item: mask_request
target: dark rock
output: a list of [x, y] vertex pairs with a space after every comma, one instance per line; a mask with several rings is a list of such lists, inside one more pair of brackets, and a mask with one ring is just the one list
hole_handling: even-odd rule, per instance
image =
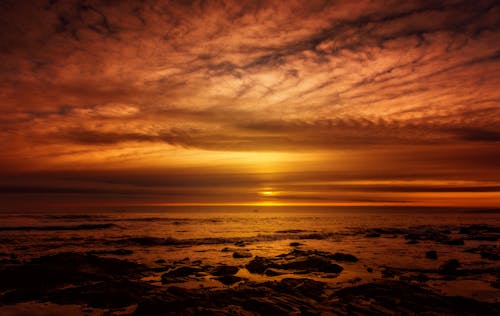
[[377, 238], [381, 236], [381, 234], [379, 233], [367, 233], [365, 236], [365, 237], [370, 238]]
[[303, 245], [301, 243], [297, 242], [291, 242], [289, 245], [292, 247], [297, 247]]
[[244, 279], [240, 277], [232, 275], [225, 275], [214, 278], [225, 285], [231, 285], [235, 283], [239, 282]]
[[269, 268], [265, 270], [264, 274], [267, 276], [278, 276], [283, 274], [283, 273], [278, 271], [274, 269]]
[[[0, 302], [7, 302], [12, 303], [24, 301], [45, 299], [53, 302], [65, 287], [72, 288], [84, 294], [87, 285], [103, 283], [103, 287], [100, 291], [102, 297], [109, 293], [118, 291], [117, 284], [123, 284], [135, 281], [141, 289], [144, 285], [139, 280], [148, 269], [146, 266], [131, 262], [114, 258], [106, 258], [89, 255], [73, 253], [60, 253], [55, 255], [39, 257], [21, 265], [7, 267], [0, 270], [0, 292], [8, 293], [0, 296]], [[72, 302], [76, 299], [71, 297], [66, 299]]]
[[480, 252], [481, 258], [489, 260], [493, 260], [495, 261], [500, 260], [500, 255], [497, 253], [490, 252], [486, 251], [482, 251]]
[[420, 242], [417, 240], [412, 239], [410, 240], [405, 244], [417, 244]]
[[281, 263], [280, 267], [284, 269], [293, 269], [310, 271], [314, 271], [332, 273], [339, 273], [344, 269], [340, 265], [333, 263], [327, 258], [316, 255], [309, 255], [311, 256], [304, 257], [294, 260], [290, 262]]
[[233, 244], [239, 247], [243, 247], [247, 245], [246, 244], [244, 241], [237, 241], [239, 242], [236, 242]]
[[442, 264], [439, 268], [439, 272], [443, 274], [454, 274], [461, 265], [459, 261], [456, 259], [451, 259]]
[[336, 261], [353, 262], [357, 262], [358, 260], [358, 258], [353, 255], [350, 254], [340, 253], [337, 252], [332, 255], [328, 255], [327, 257]]
[[425, 254], [425, 257], [429, 259], [436, 260], [438, 257], [437, 252], [433, 250], [429, 251], [428, 250]]
[[248, 263], [245, 267], [249, 272], [254, 273], [263, 274], [267, 268], [272, 267], [274, 263], [270, 260], [266, 258], [258, 256], [255, 257], [255, 258]]
[[367, 270], [367, 272], [372, 273], [373, 271], [373, 269], [369, 267], [365, 270]]
[[221, 266], [216, 266], [211, 272], [212, 275], [217, 276], [233, 275], [237, 273], [239, 269], [238, 267], [225, 265], [219, 265]]
[[48, 297], [49, 301], [60, 304], [77, 304], [84, 305], [95, 308], [117, 308], [126, 307], [141, 300], [144, 295], [153, 288], [145, 283], [126, 281], [128, 280], [111, 280], [109, 281], [86, 285], [67, 288], [56, 292], [51, 292]]
[[253, 256], [250, 251], [235, 251], [233, 254], [233, 258], [249, 258], [253, 257]]
[[419, 315], [423, 314], [428, 315], [498, 315], [500, 312], [500, 304], [482, 302], [472, 299], [461, 297], [445, 296], [423, 288], [417, 285], [399, 281], [384, 281], [382, 282], [369, 283], [342, 289], [332, 294], [332, 300], [329, 305], [332, 310], [339, 315]]
[[113, 250], [105, 250], [91, 251], [87, 252], [87, 254], [94, 255], [104, 254], [117, 255], [129, 255], [135, 253], [131, 250], [125, 249], [117, 249]]
[[441, 242], [448, 245], [464, 245], [464, 243], [463, 239], [451, 239], [449, 240], [445, 240]]
[[188, 266], [182, 266], [170, 270], [161, 277], [166, 277], [170, 278], [185, 277], [190, 276], [202, 271], [202, 269], [198, 267]]
[[159, 259], [154, 262], [157, 264], [162, 264], [166, 263], [166, 260], [162, 259]]
[[276, 233], [287, 234], [291, 233], [293, 234], [307, 232], [307, 230], [295, 229], [291, 229], [287, 230], [282, 230], [276, 231]]
[[320, 301], [326, 287], [326, 284], [323, 282], [317, 281], [305, 278], [285, 278], [275, 285], [266, 285], [272, 287], [278, 291], [290, 294], [295, 295], [299, 294]]
[[396, 277], [396, 276], [401, 274], [401, 272], [396, 269], [388, 267], [384, 267], [381, 271], [382, 277], [385, 278], [392, 278]]
[[258, 315], [268, 315], [285, 316], [290, 315], [293, 309], [289, 307], [277, 305], [274, 301], [269, 298], [265, 298], [261, 297], [262, 298], [250, 298], [241, 305], [247, 310], [258, 313]]

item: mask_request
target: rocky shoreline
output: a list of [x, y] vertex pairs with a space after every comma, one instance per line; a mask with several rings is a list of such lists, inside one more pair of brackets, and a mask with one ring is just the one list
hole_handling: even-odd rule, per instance
[[[215, 263], [189, 259], [173, 260], [167, 257], [156, 260], [153, 266], [123, 258], [132, 255], [133, 250], [120, 248], [80, 252], [64, 252], [23, 261], [15, 258], [4, 259], [0, 268], [0, 308], [26, 302], [48, 302], [60, 305], [76, 304], [82, 307], [82, 315], [89, 315], [97, 311], [104, 311], [110, 315], [301, 315], [360, 315], [413, 314], [418, 313], [443, 314], [500, 315], [500, 302], [442, 294], [430, 286], [431, 282], [474, 280], [481, 276], [491, 280], [491, 288], [499, 288], [500, 272], [498, 265], [478, 264], [472, 267], [461, 263], [459, 259], [442, 259], [440, 252], [431, 249], [422, 254], [423, 258], [436, 263], [434, 268], [401, 267], [384, 265], [371, 266], [353, 254], [310, 249], [304, 239], [289, 242], [289, 251], [275, 256], [254, 256], [246, 241], [237, 241], [220, 249], [220, 254], [229, 253], [237, 264]], [[447, 247], [464, 247], [463, 240], [480, 240], [486, 243], [465, 249], [464, 253], [475, 255], [480, 262], [491, 263], [499, 260], [499, 247], [492, 241], [500, 235], [498, 228], [482, 225], [451, 229], [431, 227], [407, 229], [382, 228], [359, 230], [356, 234], [375, 241], [379, 238], [401, 238], [408, 241], [406, 247], [414, 247], [421, 242], [441, 244]], [[345, 282], [334, 282], [349, 272], [354, 277]], [[366, 278], [357, 273], [361, 268], [371, 278]]]

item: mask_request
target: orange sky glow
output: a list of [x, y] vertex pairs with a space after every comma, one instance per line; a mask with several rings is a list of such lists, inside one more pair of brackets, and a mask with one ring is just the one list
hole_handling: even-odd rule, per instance
[[0, 197], [2, 210], [95, 207], [193, 205], [245, 205], [258, 206], [289, 205], [500, 207], [500, 2], [496, 1], [189, 1], [6, 1], [0, 2]]

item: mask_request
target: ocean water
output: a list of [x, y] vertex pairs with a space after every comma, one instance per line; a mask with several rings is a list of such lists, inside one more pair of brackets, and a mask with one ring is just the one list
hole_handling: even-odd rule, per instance
[[[154, 266], [162, 259], [168, 262], [200, 260], [207, 264], [228, 264], [243, 267], [251, 258], [233, 258], [233, 252], [246, 249], [254, 256], [268, 257], [290, 252], [293, 248], [290, 243], [299, 242], [299, 249], [349, 253], [359, 258], [359, 262], [343, 264], [344, 270], [339, 276], [325, 280], [339, 287], [361, 282], [369, 282], [383, 277], [383, 270], [389, 267], [409, 269], [436, 269], [447, 259], [459, 259], [464, 267], [499, 268], [498, 261], [482, 260], [478, 254], [466, 251], [484, 244], [498, 247], [498, 240], [470, 240], [460, 233], [460, 228], [472, 225], [487, 225], [491, 227], [500, 227], [500, 213], [493, 210], [474, 211], [461, 209], [417, 208], [346, 208], [324, 207], [166, 207], [153, 209], [75, 212], [4, 212], [0, 214], [0, 260], [14, 260], [24, 261], [36, 257], [63, 252], [84, 252], [130, 260]], [[447, 294], [468, 296], [483, 300], [500, 301], [500, 291], [490, 286], [494, 275], [483, 274], [464, 280], [429, 282], [429, 286]], [[447, 231], [451, 239], [460, 238], [465, 239], [464, 244], [451, 246], [431, 240], [421, 240], [415, 244], [409, 244], [404, 232], [398, 232], [398, 229], [429, 233]], [[208, 278], [182, 284], [182, 286], [223, 286]], [[424, 256], [427, 250], [436, 250], [439, 255], [439, 260], [429, 260]], [[251, 280], [258, 280], [261, 276], [248, 273], [242, 268], [238, 274]], [[153, 283], [160, 283], [160, 274], [148, 278]], [[378, 229], [380, 236], [370, 237], [369, 233]]]

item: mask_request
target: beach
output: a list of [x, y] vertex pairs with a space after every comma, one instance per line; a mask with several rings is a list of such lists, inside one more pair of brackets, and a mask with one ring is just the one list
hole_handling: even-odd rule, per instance
[[178, 208], [169, 210], [96, 212], [79, 214], [32, 212], [3, 213], [0, 231], [0, 288], [0, 315], [81, 315], [268, 315], [322, 315], [427, 313], [436, 314], [497, 314], [500, 309], [500, 273], [498, 239], [500, 235], [500, 214], [494, 210], [455, 210], [431, 208], [421, 210], [398, 208], [284, 208]]

